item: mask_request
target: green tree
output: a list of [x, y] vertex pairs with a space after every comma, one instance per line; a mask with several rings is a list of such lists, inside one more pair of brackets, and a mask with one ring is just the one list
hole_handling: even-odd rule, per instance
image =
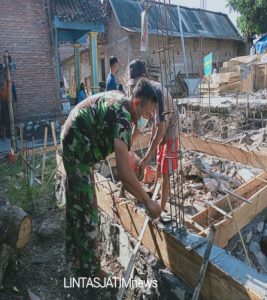
[[227, 0], [227, 4], [230, 9], [239, 13], [240, 15], [237, 20], [237, 25], [244, 37], [248, 38], [253, 33], [257, 34], [266, 33], [267, 31], [267, 0]]

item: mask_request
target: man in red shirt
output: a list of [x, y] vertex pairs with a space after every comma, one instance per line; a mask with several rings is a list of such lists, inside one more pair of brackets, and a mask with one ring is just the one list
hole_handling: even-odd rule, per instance
[[[168, 92], [166, 88], [159, 83], [151, 80], [150, 81], [156, 92], [157, 102], [155, 121], [153, 125], [151, 141], [148, 147], [148, 149], [145, 155], [140, 162], [139, 167], [140, 178], [143, 178], [144, 170], [146, 164], [157, 149], [157, 171], [162, 177], [161, 210], [165, 211], [166, 204], [170, 193], [169, 176], [178, 168], [178, 161], [177, 157], [178, 151], [178, 140], [177, 136], [178, 130], [178, 115], [174, 106], [171, 95]], [[132, 90], [138, 80], [142, 78], [146, 77], [146, 70], [144, 61], [136, 59], [129, 64], [129, 74], [130, 79], [127, 84]], [[140, 132], [136, 126], [133, 131], [132, 142], [136, 139]]]

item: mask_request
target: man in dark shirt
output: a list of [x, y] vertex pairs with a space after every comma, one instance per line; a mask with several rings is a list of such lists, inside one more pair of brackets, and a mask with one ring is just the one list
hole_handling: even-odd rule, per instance
[[115, 77], [118, 72], [119, 66], [118, 59], [116, 57], [112, 56], [110, 58], [110, 71], [107, 78], [106, 87], [106, 91], [115, 90], [119, 89], [118, 88], [118, 84]]
[[[177, 136], [178, 132], [178, 114], [177, 114], [170, 94], [166, 88], [157, 82], [150, 80], [150, 84], [154, 87], [156, 93], [157, 101], [156, 112], [152, 129], [152, 138], [145, 155], [139, 163], [139, 168], [140, 178], [143, 177], [145, 165], [157, 149], [157, 166], [158, 174], [162, 176], [161, 210], [165, 210], [167, 200], [170, 192], [169, 177], [178, 167], [178, 159], [177, 155], [178, 151], [178, 140]], [[136, 59], [129, 64], [129, 78], [128, 86], [133, 90], [137, 81], [146, 77], [146, 69], [144, 61]], [[132, 137], [132, 143], [139, 136], [140, 131], [135, 125]]]

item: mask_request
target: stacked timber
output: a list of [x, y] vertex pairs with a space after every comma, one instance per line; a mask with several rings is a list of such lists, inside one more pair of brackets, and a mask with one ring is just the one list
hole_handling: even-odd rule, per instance
[[213, 74], [209, 76], [205, 76], [203, 82], [200, 87], [202, 94], [207, 95], [209, 94], [213, 96], [219, 96], [223, 94], [236, 93], [247, 93], [267, 88], [267, 54], [255, 54], [255, 55], [236, 57], [231, 59], [227, 62], [224, 62], [222, 68], [220, 69], [220, 73]]
[[[205, 77], [204, 82], [201, 86], [201, 90], [204, 94], [208, 94], [210, 88], [210, 94], [214, 96], [218, 96], [221, 94], [219, 93], [228, 92], [226, 91], [230, 90], [233, 92], [240, 92], [241, 74], [237, 72], [226, 72], [224, 73], [213, 74], [209, 77], [211, 78]], [[210, 79], [210, 85], [208, 81], [209, 81]]]

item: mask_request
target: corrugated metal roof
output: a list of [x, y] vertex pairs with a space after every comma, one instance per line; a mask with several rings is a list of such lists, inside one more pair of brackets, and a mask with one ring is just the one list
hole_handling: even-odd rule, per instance
[[61, 22], [70, 22], [89, 23], [102, 24], [104, 21], [104, 17], [103, 8], [100, 0], [54, 0], [54, 14], [58, 17]]
[[[235, 27], [226, 14], [191, 8], [184, 7], [180, 6], [181, 12], [183, 31], [185, 37], [201, 37], [234, 40], [243, 40]], [[149, 33], [153, 34], [162, 33], [160, 29], [166, 34], [168, 29], [168, 35], [173, 36], [180, 36], [180, 31], [178, 13], [178, 6], [174, 5], [165, 5], [158, 3], [153, 4], [149, 11]], [[143, 8], [139, 0], [109, 0], [116, 17], [121, 27], [127, 30], [137, 32], [141, 32], [141, 13]]]

